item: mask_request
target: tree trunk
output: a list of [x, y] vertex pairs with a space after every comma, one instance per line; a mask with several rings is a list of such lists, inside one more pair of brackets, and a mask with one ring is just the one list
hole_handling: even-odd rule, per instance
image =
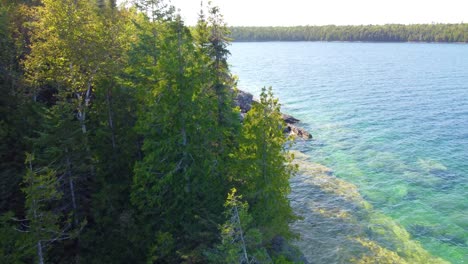
[[66, 149], [65, 152], [67, 153], [66, 162], [66, 175], [67, 175], [70, 192], [71, 199], [72, 203], [72, 207], [74, 215], [73, 216], [75, 226], [78, 226], [78, 216], [76, 199], [75, 192], [74, 182], [72, 178], [71, 166], [70, 157], [69, 159], [68, 149]]
[[106, 95], [106, 99], [108, 111], [108, 119], [109, 127], [111, 131], [111, 135], [112, 147], [115, 151], [116, 145], [115, 134], [113, 122], [113, 113], [111, 104], [110, 93], [110, 88], [108, 88], [107, 91]]
[[239, 215], [237, 205], [235, 206], [234, 207], [236, 219], [239, 229], [241, 242], [242, 246], [243, 256], [247, 264], [249, 261], [249, 260], [247, 252], [246, 245], [244, 237]]
[[43, 250], [41, 241], [39, 240], [37, 243], [37, 247], [38, 263], [40, 264], [44, 264]]
[[[88, 80], [86, 94], [85, 92], [84, 105], [85, 106], [81, 105], [81, 110], [80, 121], [82, 128], [82, 132], [85, 133], [87, 132], [86, 123], [85, 125], [86, 117], [86, 111], [89, 105], [91, 99], [91, 95], [92, 89], [91, 80]], [[81, 101], [80, 104], [82, 104]]]
[[[44, 264], [43, 250], [41, 240], [38, 240], [37, 243], [37, 249], [38, 263], [40, 264]], [[37, 221], [38, 220], [37, 205], [36, 200], [31, 201], [33, 202], [32, 206], [34, 219]], [[31, 172], [33, 171], [32, 162], [30, 159], [29, 164], [29, 168], [31, 171]], [[32, 180], [31, 183], [31, 189], [33, 185], [33, 184]]]

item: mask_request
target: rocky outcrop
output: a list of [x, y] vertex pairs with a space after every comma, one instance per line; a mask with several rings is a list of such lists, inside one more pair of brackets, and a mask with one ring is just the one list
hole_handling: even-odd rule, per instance
[[282, 114], [282, 117], [284, 121], [288, 124], [294, 124], [299, 122], [300, 120], [297, 119], [292, 116], [286, 114]]
[[298, 127], [292, 124], [287, 123], [285, 119], [286, 124], [286, 128], [285, 128], [284, 132], [287, 133], [292, 136], [298, 137], [304, 139], [311, 139], [312, 137], [312, 135], [304, 129], [300, 127]]
[[[286, 124], [284, 132], [290, 135], [304, 139], [311, 139], [312, 135], [304, 129], [295, 125], [297, 123], [301, 121], [293, 117], [292, 115], [282, 114], [282, 117]], [[244, 91], [238, 90], [236, 96], [235, 101], [236, 105], [240, 107], [241, 113], [241, 118], [243, 119], [246, 113], [251, 109], [253, 104], [258, 102], [253, 99], [253, 95], [249, 93]]]
[[254, 102], [255, 102], [253, 99], [253, 95], [247, 92], [246, 92], [239, 90], [238, 89], [237, 94], [235, 100], [237, 107], [238, 105], [242, 113], [246, 113], [251, 109], [253, 101]]

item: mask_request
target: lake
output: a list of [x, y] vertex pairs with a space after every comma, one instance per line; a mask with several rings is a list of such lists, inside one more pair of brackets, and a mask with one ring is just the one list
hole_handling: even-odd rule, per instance
[[[376, 210], [403, 226], [423, 248], [432, 254], [452, 263], [468, 263], [468, 45], [461, 44], [398, 43], [265, 42], [261, 43], [233, 43], [230, 48], [231, 54], [230, 61], [232, 72], [239, 77], [239, 88], [257, 96], [262, 86], [272, 86], [275, 94], [280, 100], [283, 112], [290, 114], [301, 120], [301, 126], [309, 130], [315, 138], [311, 141], [297, 143], [296, 148], [309, 156], [311, 161], [321, 164], [331, 169], [336, 177], [356, 185], [360, 194]], [[303, 214], [307, 214], [294, 199], [294, 195], [306, 192], [300, 182], [292, 180], [292, 205]], [[311, 261], [313, 255], [306, 253], [315, 247], [308, 248], [299, 244], [312, 263], [341, 262], [333, 258]], [[308, 228], [299, 226], [295, 228], [306, 238], [316, 235]]]

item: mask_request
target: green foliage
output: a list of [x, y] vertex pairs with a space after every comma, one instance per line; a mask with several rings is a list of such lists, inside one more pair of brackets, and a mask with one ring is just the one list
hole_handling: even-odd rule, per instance
[[[287, 174], [292, 172], [288, 166], [276, 165], [269, 169], [272, 185], [259, 181], [240, 185], [254, 203], [250, 210], [231, 193], [225, 208], [224, 200], [230, 186], [246, 180], [241, 168], [247, 164], [249, 177], [278, 161], [285, 162], [284, 149], [277, 144], [286, 144], [282, 134], [275, 103], [264, 98], [262, 111], [274, 107], [274, 113], [266, 124], [255, 119], [264, 117], [259, 112], [247, 118], [243, 135], [239, 115], [233, 100], [236, 81], [227, 67], [229, 32], [218, 7], [210, 7], [206, 19], [202, 12], [197, 28], [190, 31], [171, 6], [162, 1], [152, 0], [136, 1], [136, 8], [118, 9], [114, 0], [56, 0], [27, 1], [30, 6], [0, 1], [0, 87], [2, 94], [0, 109], [0, 137], [4, 143], [0, 149], [1, 165], [1, 196], [0, 213], [14, 211], [2, 217], [0, 229], [0, 257], [7, 263], [37, 262], [68, 263], [76, 262], [91, 263], [203, 263], [208, 258], [203, 254], [219, 241], [219, 226], [233, 215], [233, 209], [240, 210], [236, 222], [226, 222], [223, 229], [222, 260], [237, 262], [236, 243], [229, 242], [229, 238], [237, 237], [237, 227], [243, 227], [250, 260], [272, 262], [265, 248], [273, 234], [288, 234], [288, 222], [294, 219], [285, 197], [288, 191]], [[260, 131], [265, 128], [273, 134], [253, 143], [260, 145], [271, 139], [275, 141], [265, 152], [276, 158], [259, 160], [260, 156], [250, 153], [248, 134]], [[274, 207], [265, 200], [272, 197], [279, 206], [281, 215], [266, 221]], [[34, 153], [26, 158], [28, 166], [25, 174], [23, 151]], [[255, 194], [255, 188], [266, 188], [260, 195]], [[250, 156], [242, 157], [244, 151]]]
[[13, 213], [9, 212], [4, 214], [0, 216], [0, 262], [3, 263], [19, 264], [24, 263], [30, 263], [33, 261], [32, 257], [34, 253], [33, 243], [27, 233], [17, 231]]
[[23, 57], [26, 50], [27, 32], [22, 26], [28, 15], [28, 8], [23, 5], [7, 1], [0, 1], [0, 92], [2, 95], [0, 98], [0, 139], [1, 143], [0, 148], [0, 214], [10, 210], [17, 214], [23, 213], [23, 198], [20, 190], [19, 185], [24, 174], [24, 152], [31, 150], [25, 143], [25, 138], [34, 135], [32, 128], [40, 122], [40, 116], [38, 116], [35, 110], [36, 105], [32, 104], [22, 97], [24, 91], [23, 72], [19, 59]]
[[306, 26], [284, 27], [231, 27], [231, 37], [236, 41], [361, 41], [384, 42], [468, 42], [468, 24], [464, 23], [461, 24], [424, 24], [404, 25], [398, 24], [376, 25], [342, 26], [326, 25], [328, 26]]
[[266, 250], [263, 246], [262, 235], [258, 229], [254, 228], [252, 224], [253, 220], [251, 215], [248, 212], [248, 204], [241, 201], [242, 197], [236, 194], [236, 190], [234, 187], [228, 195], [225, 205], [225, 214], [228, 219], [221, 227], [221, 244], [217, 246], [214, 250], [207, 252], [208, 260], [212, 263], [271, 263], [271, 260]]
[[[158, 33], [154, 35], [158, 41], [151, 41], [143, 34], [142, 43], [135, 45], [136, 51], [142, 51], [140, 61], [145, 62], [139, 72], [143, 73], [137, 81], [141, 106], [138, 114], [137, 131], [144, 138], [142, 149], [144, 156], [142, 160], [136, 164], [132, 195], [132, 200], [135, 206], [140, 209], [151, 233], [159, 232], [172, 234], [181, 253], [171, 252], [173, 257], [186, 258], [199, 257], [186, 253], [186, 248], [205, 247], [216, 239], [214, 231], [219, 220], [222, 209], [223, 181], [212, 172], [216, 162], [215, 157], [208, 152], [217, 141], [213, 136], [213, 128], [217, 128], [214, 117], [209, 112], [214, 100], [205, 93], [207, 79], [204, 67], [205, 58], [196, 52], [191, 34], [178, 17], [174, 21], [152, 24], [141, 24], [140, 28], [152, 28]], [[148, 221], [148, 219], [158, 219], [155, 221]]]
[[10, 210], [16, 210], [20, 207], [21, 201], [17, 201], [19, 190], [18, 186], [21, 179], [20, 175], [22, 170], [21, 161], [22, 157], [18, 152], [24, 149], [24, 145], [20, 136], [25, 132], [20, 130], [22, 124], [15, 120], [19, 115], [20, 109], [18, 109], [19, 99], [14, 95], [15, 91], [14, 79], [15, 71], [9, 71], [12, 66], [11, 61], [15, 56], [15, 52], [12, 48], [13, 43], [11, 42], [7, 19], [7, 10], [2, 5], [0, 8], [0, 50], [2, 50], [0, 54], [0, 91], [3, 96], [0, 99], [0, 140], [2, 143], [0, 146], [0, 177], [0, 214]]
[[[227, 59], [230, 54], [229, 50], [227, 48], [230, 42], [230, 38], [228, 36], [230, 33], [226, 25], [218, 7], [210, 7], [209, 10], [208, 25], [208, 29], [210, 32], [208, 36], [208, 43], [206, 51], [207, 55], [211, 58], [211, 63], [209, 69], [214, 74], [211, 88], [217, 97], [217, 106], [218, 124], [228, 131], [236, 128], [232, 121], [238, 119], [234, 118], [236, 114], [233, 110], [233, 94], [231, 90], [235, 85], [235, 81], [230, 74], [228, 66]], [[203, 20], [200, 20], [199, 32], [199, 36], [203, 36]]]
[[295, 262], [289, 260], [284, 256], [282, 255], [280, 256], [276, 258], [275, 258], [273, 263], [276, 264], [294, 264]]
[[112, 60], [105, 60], [96, 77], [93, 101], [90, 107], [90, 118], [87, 125], [92, 132], [89, 136], [89, 147], [92, 154], [94, 177], [89, 185], [91, 190], [90, 210], [88, 218], [93, 220], [84, 231], [80, 238], [80, 247], [83, 251], [81, 258], [84, 263], [140, 263], [144, 261], [145, 241], [141, 235], [142, 231], [138, 226], [136, 220], [136, 213], [129, 200], [133, 174], [133, 167], [139, 150], [137, 134], [134, 129], [136, 118], [137, 102], [135, 89], [125, 81], [125, 68], [128, 64], [131, 40], [136, 38], [134, 24], [130, 21], [137, 16], [133, 11], [106, 9], [100, 15], [100, 19], [107, 30], [103, 31], [103, 38], [107, 40], [106, 46], [101, 47], [103, 52]]
[[153, 22], [158, 21], [171, 20], [175, 12], [175, 8], [171, 5], [167, 3], [163, 0], [135, 0], [135, 5], [139, 10]]
[[62, 191], [61, 197], [57, 203], [61, 205], [64, 211], [68, 214], [72, 214], [75, 226], [86, 218], [89, 201], [89, 183], [93, 168], [86, 137], [82, 132], [81, 127], [73, 112], [74, 105], [64, 102], [57, 102], [57, 104], [48, 109], [44, 110], [43, 117], [44, 119], [41, 125], [39, 134], [36, 138], [31, 139], [35, 152], [36, 162], [39, 167], [51, 169], [57, 174], [59, 179], [57, 183]]
[[[287, 197], [290, 191], [289, 180], [296, 170], [287, 151], [289, 139], [284, 136], [280, 106], [270, 90], [263, 89], [260, 100], [241, 121], [233, 100], [236, 83], [228, 68], [230, 35], [242, 40], [356, 40], [399, 41], [466, 41], [465, 25], [360, 26], [351, 27], [233, 28], [231, 33], [217, 7], [208, 6], [208, 12], [201, 11], [196, 28], [188, 29], [167, 2], [159, 0], [137, 0], [132, 8], [117, 8], [114, 0], [72, 0], [12, 1], [0, 0], [0, 139], [2, 143], [0, 150], [0, 263], [26, 263], [47, 261], [53, 263], [188, 263], [290, 263], [298, 252], [286, 240], [297, 236], [289, 230], [289, 224], [297, 218], [293, 213]], [[354, 260], [368, 263], [380, 258], [396, 261], [401, 257], [419, 262], [432, 259], [417, 243], [403, 243], [405, 249], [393, 248], [402, 241], [410, 240], [408, 234], [398, 226], [378, 224], [367, 231], [384, 238], [352, 241], [371, 253]], [[325, 192], [343, 195], [337, 188], [349, 186], [344, 183], [327, 184], [324, 177], [317, 177]], [[359, 193], [352, 187], [353, 193], [346, 192], [344, 200], [355, 201]], [[382, 226], [398, 235], [390, 240]], [[344, 211], [338, 215], [343, 221], [352, 217]], [[234, 185], [246, 199], [229, 190]], [[334, 211], [318, 210], [321, 215], [331, 215]], [[27, 168], [24, 167], [24, 152], [35, 153], [26, 157]]]
[[290, 191], [288, 179], [295, 173], [295, 167], [290, 164], [291, 158], [285, 149], [288, 139], [283, 135], [284, 123], [281, 117], [280, 106], [277, 99], [273, 98], [272, 90], [263, 88], [259, 104], [255, 104], [245, 117], [241, 134], [239, 151], [232, 157], [239, 160], [239, 177], [235, 180], [239, 181], [239, 188], [250, 205], [252, 214], [257, 227], [261, 230], [267, 241], [278, 235], [290, 238], [294, 235], [289, 230], [288, 224], [297, 218], [292, 211], [287, 196]]
[[[28, 219], [31, 219], [31, 226], [34, 226], [35, 222], [42, 223], [43, 222], [47, 224], [57, 222], [57, 216], [51, 213], [42, 211], [47, 209], [49, 205], [46, 203], [58, 200], [60, 199], [62, 195], [58, 190], [58, 184], [55, 172], [46, 168], [43, 173], [36, 173], [33, 167], [32, 163], [34, 160], [34, 156], [28, 153], [25, 162], [28, 167], [23, 183], [25, 186], [22, 190], [25, 194], [26, 198], [25, 203]], [[37, 230], [46, 229], [48, 228], [37, 228]]]
[[72, 222], [72, 218], [61, 214], [54, 210], [53, 203], [61, 199], [62, 194], [59, 190], [59, 183], [55, 171], [51, 170], [47, 168], [43, 168], [38, 170], [33, 168], [34, 155], [27, 154], [25, 163], [28, 167], [27, 172], [24, 178], [22, 190], [25, 194], [26, 221], [28, 222], [24, 226], [29, 234], [29, 238], [36, 244], [37, 250], [36, 258], [38, 263], [43, 263], [46, 258], [47, 250], [47, 245], [53, 242], [70, 239], [77, 236], [80, 230], [86, 223], [84, 221], [81, 227], [77, 226], [73, 227]]
[[154, 242], [154, 244], [150, 247], [150, 251], [149, 253], [150, 259], [146, 262], [150, 263], [154, 263], [159, 261], [163, 261], [172, 255], [175, 250], [175, 242], [171, 234], [166, 232], [158, 232], [155, 237]]

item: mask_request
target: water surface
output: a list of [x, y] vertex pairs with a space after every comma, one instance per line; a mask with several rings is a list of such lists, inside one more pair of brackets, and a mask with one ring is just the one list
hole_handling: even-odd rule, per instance
[[[400, 224], [430, 253], [453, 263], [468, 263], [468, 44], [374, 43], [276, 42], [260, 43], [235, 43], [229, 48], [232, 54], [230, 61], [233, 73], [239, 76], [239, 87], [257, 96], [262, 86], [272, 86], [276, 96], [280, 98], [284, 111], [302, 120], [301, 125], [311, 131], [314, 137], [313, 141], [297, 144], [298, 148], [309, 156], [311, 160], [331, 168], [336, 176], [357, 186], [360, 194], [377, 210]], [[299, 183], [293, 181], [293, 196], [307, 193]], [[310, 235], [307, 230], [299, 230], [305, 235]], [[293, 205], [300, 206], [292, 198]]]

